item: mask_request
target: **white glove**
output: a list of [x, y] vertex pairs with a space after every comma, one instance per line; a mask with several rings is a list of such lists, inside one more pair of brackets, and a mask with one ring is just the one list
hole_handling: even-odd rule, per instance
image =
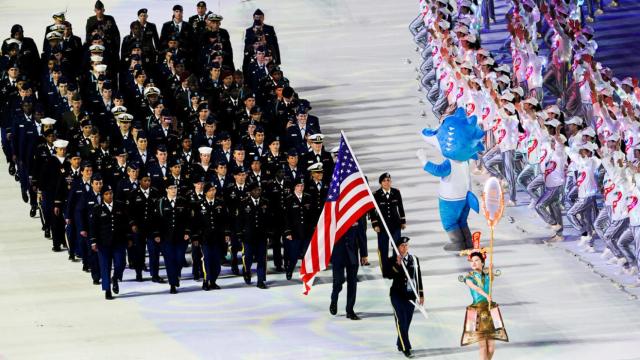
[[419, 159], [422, 167], [424, 167], [427, 162], [427, 157], [426, 150], [422, 148], [421, 148], [416, 151], [416, 155], [418, 159]]

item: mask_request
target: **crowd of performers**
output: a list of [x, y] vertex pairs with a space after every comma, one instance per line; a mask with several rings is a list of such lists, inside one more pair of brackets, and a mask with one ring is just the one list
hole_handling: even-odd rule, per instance
[[[466, 0], [457, 3], [446, 0], [438, 0], [423, 4], [423, 10], [411, 26], [423, 57], [421, 85], [438, 116], [450, 114], [458, 107], [463, 107], [469, 116], [475, 115], [486, 132], [485, 147], [474, 173], [488, 173], [502, 180], [507, 206], [516, 206], [518, 188], [524, 189], [530, 198], [529, 205], [554, 230], [550, 241], [564, 241], [563, 210], [572, 227], [580, 233], [579, 243], [585, 252], [596, 252], [595, 241], [599, 238], [604, 244], [603, 257], [629, 275], [637, 274], [640, 237], [640, 209], [637, 205], [640, 194], [640, 91], [637, 80], [629, 77], [621, 80], [614, 77], [611, 70], [593, 59], [597, 48], [592, 27], [581, 25], [579, 8], [561, 1], [537, 4], [532, 1], [514, 1], [508, 15], [509, 42], [513, 64], [499, 64], [491, 53], [480, 46], [480, 19], [477, 14], [478, 5]], [[549, 58], [538, 55], [540, 38], [549, 38], [551, 42]], [[547, 97], [556, 100], [547, 106], [542, 106]], [[634, 285], [640, 286], [640, 278]]]
[[[594, 39], [594, 29], [585, 25], [581, 6], [569, 1], [512, 1], [506, 17], [509, 36], [505, 43], [511, 53], [511, 63], [504, 62], [481, 45], [481, 26], [492, 18], [484, 13], [488, 2], [433, 0], [420, 2], [420, 13], [409, 26], [424, 61], [420, 66], [420, 89], [433, 105], [433, 111], [441, 120], [461, 107], [466, 110], [467, 116], [476, 116], [485, 133], [484, 150], [472, 170], [475, 175], [486, 173], [501, 179], [507, 207], [525, 204], [553, 229], [549, 241], [564, 242], [563, 212], [578, 234], [581, 250], [588, 253], [596, 252], [596, 240], [600, 239], [603, 245], [602, 256], [622, 274], [634, 275], [638, 273], [640, 242], [640, 144], [640, 92], [637, 79], [629, 77], [619, 80], [605, 64], [593, 60], [598, 47]], [[475, 305], [483, 291], [483, 278], [472, 274], [465, 281], [471, 287]], [[469, 256], [476, 273], [484, 258], [478, 252]], [[486, 350], [482, 358], [492, 358], [493, 344], [481, 343]], [[543, 46], [551, 49], [548, 56], [542, 56], [539, 51]], [[518, 189], [526, 190], [527, 196], [516, 198]], [[630, 286], [640, 286], [638, 277]]]

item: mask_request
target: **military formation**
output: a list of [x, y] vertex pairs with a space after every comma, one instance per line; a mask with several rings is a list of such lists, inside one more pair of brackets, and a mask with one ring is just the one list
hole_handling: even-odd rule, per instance
[[[285, 273], [289, 281], [309, 244], [329, 188], [335, 155], [325, 150], [318, 117], [310, 114], [311, 104], [292, 88], [282, 70], [278, 40], [274, 27], [264, 23], [264, 13], [258, 9], [244, 35], [243, 64], [234, 64], [232, 43], [228, 31], [221, 27], [222, 16], [208, 11], [205, 1], [197, 2], [194, 15], [187, 19], [180, 4], [173, 7], [168, 21], [159, 26], [147, 21], [150, 9], [140, 9], [123, 38], [113, 16], [106, 15], [103, 2], [95, 2], [95, 15], [87, 18], [85, 39], [77, 37], [64, 13], [53, 14], [52, 24], [46, 27], [41, 53], [19, 24], [12, 27], [10, 37], [3, 41], [0, 63], [2, 146], [11, 176], [20, 183], [22, 199], [30, 205], [30, 217], [41, 217], [43, 236], [52, 240], [52, 252], [67, 252], [69, 261], [81, 263], [95, 285], [101, 285], [108, 300], [118, 293], [125, 269], [135, 272], [135, 280], [168, 283], [171, 293], [176, 293], [187, 272], [207, 290], [221, 288], [216, 282], [225, 265], [231, 275], [242, 276], [246, 283], [267, 289], [268, 248], [272, 257], [272, 271]], [[402, 217], [391, 222], [396, 238], [404, 221], [404, 212], [387, 212], [384, 217]], [[363, 258], [366, 262], [366, 218], [353, 233], [365, 248]], [[399, 192], [393, 189], [391, 198], [399, 200]], [[338, 255], [350, 260], [347, 249]], [[355, 267], [361, 262], [356, 254]]]

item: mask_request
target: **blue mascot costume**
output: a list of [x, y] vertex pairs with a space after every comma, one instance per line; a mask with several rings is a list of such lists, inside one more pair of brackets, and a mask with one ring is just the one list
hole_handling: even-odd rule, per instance
[[446, 159], [438, 165], [428, 160], [424, 149], [418, 150], [417, 156], [421, 160], [424, 170], [434, 176], [440, 177], [439, 192], [439, 211], [442, 224], [452, 243], [445, 245], [444, 250], [457, 251], [472, 247], [472, 237], [468, 226], [467, 219], [470, 209], [479, 212], [479, 203], [477, 198], [471, 191], [470, 159], [478, 160], [477, 154], [485, 149], [482, 143], [484, 132], [477, 124], [476, 116], [467, 117], [465, 110], [460, 107], [451, 115], [447, 116], [437, 129], [425, 128], [422, 133], [426, 141], [436, 147]]

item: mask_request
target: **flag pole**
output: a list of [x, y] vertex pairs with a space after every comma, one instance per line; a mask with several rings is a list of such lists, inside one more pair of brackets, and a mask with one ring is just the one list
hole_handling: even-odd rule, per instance
[[[346, 134], [341, 129], [340, 133], [344, 140], [347, 147], [353, 156], [353, 159], [359, 171], [361, 177], [366, 186], [367, 191], [373, 202], [375, 209], [380, 215], [380, 220], [383, 225], [384, 229], [388, 236], [389, 242], [393, 248], [396, 253], [399, 254], [399, 251], [396, 245], [389, 229], [382, 215], [382, 213], [374, 197], [367, 180], [364, 175], [364, 173], [358, 162], [356, 155], [353, 151], [348, 141]], [[400, 262], [406, 277], [411, 281], [408, 281], [411, 287], [416, 298], [416, 302], [414, 304], [423, 314], [427, 319], [427, 313], [423, 306], [418, 303], [420, 297], [416, 288], [417, 284], [413, 284], [413, 283], [404, 262]], [[385, 260], [387, 260], [385, 253]]]

